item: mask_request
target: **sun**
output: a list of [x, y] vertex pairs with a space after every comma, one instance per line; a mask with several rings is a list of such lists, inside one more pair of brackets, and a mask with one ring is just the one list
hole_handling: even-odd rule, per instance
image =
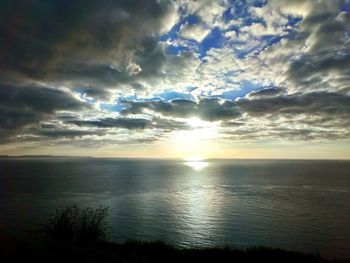
[[211, 124], [210, 122], [204, 121], [197, 117], [194, 117], [187, 119], [186, 122], [189, 126], [193, 127], [193, 128], [206, 127], [210, 126]]
[[171, 137], [171, 144], [176, 155], [187, 161], [200, 161], [210, 155], [211, 144], [212, 144], [214, 139], [217, 138], [218, 134], [219, 122], [210, 122], [201, 120], [200, 118], [195, 117], [183, 120], [188, 124], [188, 129], [177, 131], [172, 132]]

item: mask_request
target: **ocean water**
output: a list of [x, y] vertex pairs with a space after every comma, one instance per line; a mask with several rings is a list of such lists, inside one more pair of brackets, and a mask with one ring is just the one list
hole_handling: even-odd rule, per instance
[[151, 240], [162, 240], [178, 247], [206, 247], [227, 245], [241, 247], [262, 245], [320, 254], [326, 257], [341, 257], [350, 258], [350, 161], [242, 160], [213, 160], [194, 162], [187, 162], [179, 160], [111, 159], [78, 158], [0, 158], [0, 230], [17, 233], [43, 223], [56, 208], [68, 205], [88, 206], [92, 207], [105, 206], [109, 207], [108, 223], [110, 227], [110, 239], [120, 242], [130, 239]]

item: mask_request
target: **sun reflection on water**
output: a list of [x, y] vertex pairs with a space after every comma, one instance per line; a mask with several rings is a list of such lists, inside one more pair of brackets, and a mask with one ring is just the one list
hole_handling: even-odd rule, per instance
[[189, 161], [185, 161], [184, 164], [190, 167], [194, 170], [197, 171], [201, 171], [206, 168], [209, 164], [208, 162], [199, 160], [187, 160]]

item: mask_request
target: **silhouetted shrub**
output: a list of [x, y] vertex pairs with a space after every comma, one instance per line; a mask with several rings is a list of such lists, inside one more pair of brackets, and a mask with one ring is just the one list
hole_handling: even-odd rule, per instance
[[79, 214], [78, 221], [78, 230], [76, 238], [78, 242], [91, 242], [103, 240], [107, 238], [106, 218], [108, 214], [108, 208], [98, 207], [100, 208], [94, 209], [90, 208], [82, 209]]
[[83, 209], [76, 206], [70, 206], [65, 208], [56, 210], [54, 214], [52, 214], [47, 224], [42, 225], [39, 231], [43, 236], [44, 238], [56, 241], [67, 242], [88, 243], [92, 243], [104, 240], [107, 236], [107, 226], [106, 220], [108, 213], [108, 208], [103, 207], [99, 207], [95, 209], [87, 207]]

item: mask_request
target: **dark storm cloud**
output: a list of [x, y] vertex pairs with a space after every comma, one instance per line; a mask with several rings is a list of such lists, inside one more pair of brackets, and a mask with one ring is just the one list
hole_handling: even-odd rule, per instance
[[312, 127], [305, 128], [301, 128], [297, 126], [291, 126], [287, 128], [282, 127], [278, 128], [271, 128], [265, 125], [264, 128], [259, 130], [249, 127], [245, 127], [241, 129], [233, 130], [226, 133], [227, 138], [234, 140], [248, 140], [248, 141], [261, 139], [279, 141], [277, 140], [288, 141], [301, 141], [324, 140], [331, 140], [344, 139], [349, 138], [350, 132], [342, 130], [337, 129], [325, 131], [316, 129]]
[[[54, 139], [59, 138], [75, 138], [82, 137], [88, 135], [96, 135], [100, 136], [105, 134], [101, 131], [93, 131], [81, 130], [55, 129], [50, 130], [44, 129], [42, 129], [35, 132], [33, 133], [36, 135]], [[40, 139], [44, 139], [42, 138], [40, 137]]]
[[37, 127], [33, 127], [23, 130], [19, 135], [13, 132], [8, 130], [0, 130], [0, 135], [2, 135], [0, 139], [0, 143], [25, 142], [37, 142], [48, 143], [53, 144], [57, 139], [57, 143], [62, 143], [61, 139], [79, 139], [85, 136], [102, 136], [106, 134], [106, 132], [101, 130], [79, 130], [69, 129], [55, 125], [51, 127], [45, 127], [41, 124], [40, 127], [36, 126]]
[[57, 110], [77, 110], [87, 108], [87, 104], [76, 99], [72, 95], [59, 90], [49, 88], [45, 87], [35, 86], [16, 86], [4, 84], [0, 84], [0, 89], [1, 95], [0, 99], [1, 107], [10, 108], [25, 109], [29, 111], [34, 111], [48, 113], [52, 113]]
[[[237, 101], [221, 101], [217, 99], [203, 99], [198, 102], [183, 100], [174, 100], [170, 102], [156, 101], [158, 102], [124, 102], [129, 107], [121, 113], [126, 115], [139, 114], [146, 109], [165, 116], [185, 118], [188, 117], [198, 117], [204, 120], [211, 121], [223, 120], [228, 127], [235, 125], [228, 120], [238, 119], [246, 115], [253, 117], [270, 118], [270, 116], [276, 117], [283, 116], [287, 118], [293, 119], [298, 115], [308, 117], [310, 121], [312, 116], [321, 116], [330, 120], [343, 119], [343, 123], [350, 123], [346, 120], [350, 118], [350, 96], [342, 93], [322, 92], [315, 92], [306, 94], [298, 93], [289, 95], [269, 96], [262, 96], [258, 99], [241, 99]], [[271, 91], [266, 92], [275, 94], [276, 91]], [[242, 121], [238, 121], [239, 124], [242, 125]]]
[[73, 91], [84, 95], [90, 98], [97, 98], [106, 101], [106, 100], [108, 101], [112, 95], [113, 95], [111, 91], [107, 89], [102, 89], [102, 88], [97, 86], [85, 85], [86, 86], [81, 86], [77, 88], [73, 88]]
[[331, 14], [326, 13], [321, 15], [311, 16], [304, 21], [304, 27], [308, 30], [312, 30], [311, 34], [312, 40], [310, 51], [308, 52], [313, 53], [324, 50], [329, 51], [335, 48], [338, 50], [347, 46], [346, 43], [348, 38], [347, 33], [350, 28], [350, 25], [347, 23], [349, 19], [349, 13], [342, 13], [338, 14], [330, 13]]
[[6, 0], [1, 2], [0, 19], [0, 77], [7, 79], [21, 79], [25, 78], [72, 84], [86, 85], [97, 84], [94, 88], [90, 88], [92, 95], [103, 95], [102, 91], [92, 91], [102, 85], [114, 85], [128, 81], [132, 76], [140, 74], [139, 77], [146, 77], [157, 72], [166, 58], [158, 44], [158, 37], [173, 24], [176, 17], [176, 9], [171, 1], [137, 0], [83, 0], [70, 1], [54, 0], [31, 0], [27, 1], [13, 0]]
[[142, 113], [144, 109], [147, 109], [164, 114], [165, 116], [186, 117], [190, 116], [195, 109], [196, 111], [197, 105], [195, 102], [187, 100], [174, 100], [170, 102], [159, 101], [143, 102], [124, 101], [123, 103], [130, 106], [130, 107], [121, 113], [128, 115], [129, 114], [137, 114]]
[[71, 120], [64, 122], [67, 124], [73, 124], [80, 127], [108, 128], [122, 128], [131, 130], [138, 129], [160, 129], [164, 131], [182, 130], [190, 128], [185, 122], [177, 121], [178, 120], [159, 118], [153, 117], [152, 119], [136, 118], [107, 118], [96, 120]]
[[[182, 130], [191, 128], [186, 123], [170, 119], [153, 118], [152, 120], [137, 118], [130, 119], [124, 118], [106, 118], [93, 121], [71, 120], [64, 123], [41, 123], [40, 128], [36, 127], [26, 130], [25, 136], [21, 135], [20, 137], [10, 136], [1, 142], [29, 142], [59, 144], [71, 144], [82, 147], [88, 147], [97, 148], [113, 144], [130, 144], [151, 143], [157, 141], [164, 136], [165, 133], [176, 130]], [[148, 130], [157, 129], [163, 131], [156, 136], [149, 134], [139, 138], [119, 138], [124, 133], [119, 129], [138, 130]], [[100, 137], [96, 140], [91, 138], [96, 136]], [[63, 139], [70, 139], [68, 140], [61, 140]], [[78, 128], [72, 126], [78, 126]]]
[[129, 107], [121, 113], [126, 114], [124, 115], [142, 113], [144, 109], [146, 109], [163, 114], [164, 116], [168, 116], [182, 118], [192, 117], [196, 116], [201, 118], [204, 120], [212, 121], [224, 119], [231, 119], [240, 115], [234, 102], [226, 101], [222, 101], [222, 102], [218, 99], [201, 99], [198, 103], [191, 101], [178, 99], [180, 100], [174, 100], [170, 102], [159, 101], [147, 102], [131, 102], [133, 101], [123, 102]]
[[341, 93], [321, 92], [312, 92], [314, 93], [300, 94], [295, 94], [270, 98], [266, 98], [257, 100], [239, 100], [237, 103], [241, 110], [255, 116], [262, 116], [268, 114], [275, 114], [273, 115], [286, 114], [294, 115], [296, 114], [315, 115], [319, 114], [332, 115], [336, 118], [341, 114], [345, 114], [350, 118], [350, 96]]
[[[24, 134], [31, 133], [44, 137], [74, 137], [88, 135], [87, 131], [64, 130], [64, 127], [56, 127], [57, 131], [49, 130], [44, 127], [33, 130], [43, 121], [60, 117], [55, 115], [56, 111], [63, 110], [71, 112], [69, 120], [76, 121], [76, 113], [89, 108], [89, 105], [78, 100], [69, 94], [55, 88], [64, 86], [90, 97], [108, 100], [111, 96], [111, 88], [127, 82], [132, 88], [141, 89], [141, 84], [136, 80], [162, 74], [162, 65], [165, 61], [165, 55], [158, 41], [160, 35], [170, 29], [176, 20], [177, 11], [172, 1], [136, 0], [78, 0], [74, 1], [56, 0], [6, 0], [1, 2], [0, 17], [0, 135], [8, 138], [20, 133]], [[132, 129], [145, 129], [149, 124], [148, 120], [106, 119], [93, 122], [77, 122], [76, 125], [100, 128], [117, 127]], [[42, 83], [42, 87], [32, 83]]]
[[[313, 140], [327, 140], [344, 139], [350, 137], [350, 96], [345, 93], [323, 92], [314, 92], [305, 94], [301, 93], [272, 97], [268, 97], [257, 99], [243, 99], [236, 102], [241, 111], [243, 117], [239, 119], [239, 123], [246, 123], [238, 127], [237, 129], [227, 133], [231, 139], [242, 139], [250, 140], [255, 139], [288, 140], [302, 140], [306, 141]], [[252, 117], [261, 123], [258, 127], [252, 124]], [[224, 123], [225, 126], [233, 126], [228, 123]]]
[[46, 117], [45, 114], [36, 112], [24, 112], [20, 110], [18, 110], [14, 108], [7, 108], [9, 109], [0, 108], [0, 133], [3, 137], [6, 134], [10, 133], [25, 126], [32, 124], [39, 123], [40, 120]]
[[297, 84], [309, 89], [315, 89], [319, 88], [323, 77], [328, 74], [332, 74], [339, 81], [334, 89], [338, 90], [343, 88], [349, 80], [343, 80], [341, 79], [350, 75], [350, 44], [349, 40], [350, 22], [350, 14], [346, 12], [334, 12], [312, 13], [302, 22], [303, 32], [300, 34], [308, 36], [307, 43], [309, 49], [299, 59], [291, 63], [288, 72], [289, 77]]
[[147, 144], [151, 144], [158, 141], [159, 140], [159, 136], [149, 136], [151, 137], [146, 137], [142, 138], [125, 140], [111, 139], [104, 139], [102, 138], [98, 140], [94, 140], [82, 138], [73, 140], [69, 142], [67, 141], [62, 143], [73, 145], [78, 147], [94, 149], [95, 148], [100, 148], [112, 145], [132, 145]]
[[[301, 59], [292, 63], [289, 69], [289, 73], [292, 79], [296, 81], [296, 82], [300, 82], [304, 80], [317, 74], [336, 73], [347, 76], [350, 74], [350, 50], [347, 50], [348, 54], [340, 53], [338, 54], [328, 53], [312, 55], [306, 55]], [[315, 82], [318, 83], [319, 81]]]
[[97, 121], [80, 120], [76, 120], [68, 121], [67, 124], [74, 124], [81, 127], [85, 126], [89, 127], [108, 128], [115, 128], [136, 129], [145, 129], [145, 128], [150, 126], [151, 125], [151, 121], [146, 119], [136, 118], [104, 118], [106, 119], [95, 120]]
[[37, 123], [41, 120], [47, 118], [58, 110], [70, 110], [75, 111], [89, 108], [90, 106], [76, 99], [70, 94], [57, 90], [39, 86], [17, 86], [12, 84], [0, 83], [0, 128], [7, 129], [19, 129], [29, 124], [33, 124]]
[[260, 90], [249, 93], [248, 96], [250, 98], [254, 98], [254, 99], [267, 97], [271, 97], [275, 96], [280, 95], [285, 92], [285, 90], [281, 88], [277, 87], [270, 87], [272, 88], [267, 88]]
[[156, 129], [160, 129], [164, 131], [165, 132], [169, 132], [179, 130], [187, 130], [192, 128], [185, 122], [172, 119], [157, 118], [153, 118], [152, 123], [152, 127]]

